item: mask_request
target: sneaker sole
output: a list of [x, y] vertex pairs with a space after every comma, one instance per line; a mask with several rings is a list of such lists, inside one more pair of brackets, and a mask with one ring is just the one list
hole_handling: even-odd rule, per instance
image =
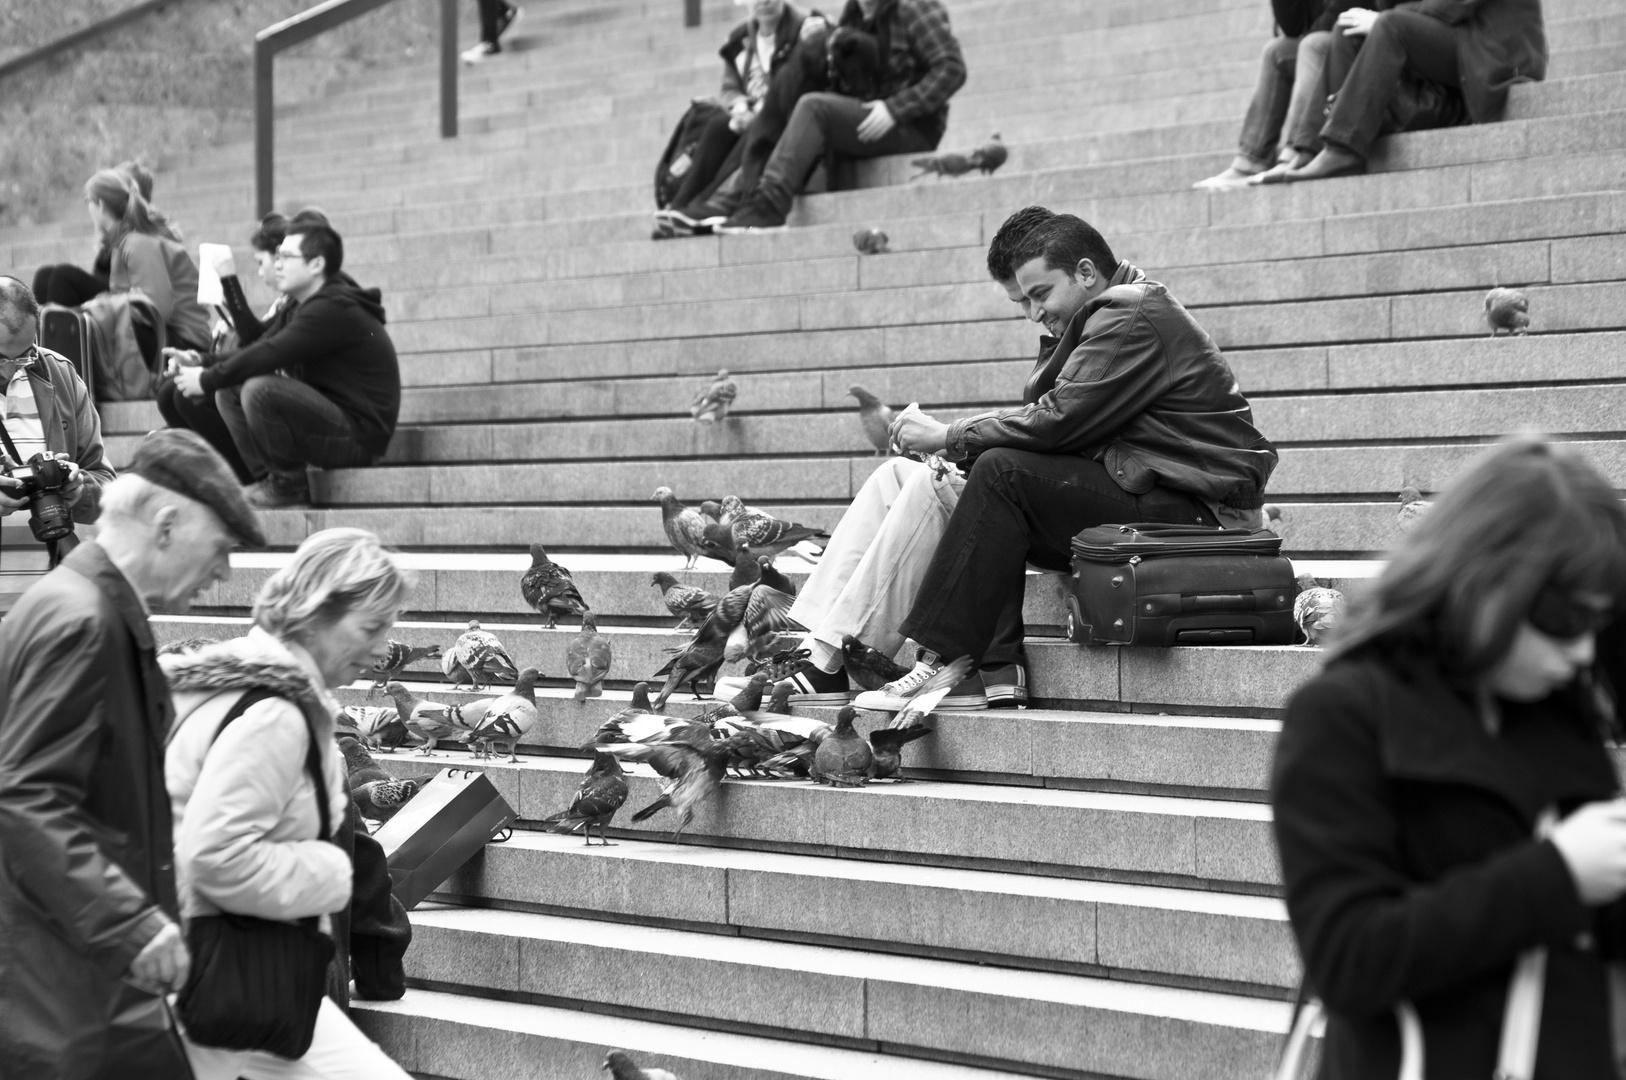
[[715, 231], [723, 235], [743, 235], [785, 231], [790, 227], [786, 225], [764, 227], [760, 226], [740, 227], [716, 226]]
[[792, 693], [789, 698], [790, 704], [803, 704], [807, 705], [822, 704], [837, 704], [844, 705], [852, 702], [857, 694], [850, 692], [808, 693]]
[[938, 709], [944, 711], [975, 711], [989, 708], [989, 702], [986, 696], [982, 695], [954, 697], [945, 697], [939, 704]]

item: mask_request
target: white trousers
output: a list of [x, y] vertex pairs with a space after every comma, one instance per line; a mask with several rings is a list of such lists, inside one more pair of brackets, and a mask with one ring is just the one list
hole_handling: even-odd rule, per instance
[[198, 1046], [186, 1040], [186, 1049], [196, 1080], [333, 1080], [410, 1080], [409, 1075], [358, 1029], [331, 999], [324, 997], [317, 1017], [312, 1044], [306, 1054], [298, 1060], [289, 1060], [264, 1052], [238, 1051]]
[[952, 471], [939, 480], [929, 465], [901, 457], [890, 457], [868, 478], [834, 531], [817, 566], [797, 596], [789, 616], [808, 629], [814, 645], [813, 661], [828, 671], [840, 654], [843, 635], [850, 634], [890, 657], [896, 654], [906, 640], [896, 631], [912, 607], [929, 564], [965, 485], [964, 477]]

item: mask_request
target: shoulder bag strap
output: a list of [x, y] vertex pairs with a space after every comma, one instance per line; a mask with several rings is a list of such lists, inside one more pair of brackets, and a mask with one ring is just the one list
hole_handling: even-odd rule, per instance
[[[330, 808], [328, 804], [325, 779], [323, 775], [316, 734], [306, 723], [308, 740], [305, 767], [313, 783], [319, 826], [319, 839], [326, 841], [332, 838]], [[255, 688], [243, 693], [221, 720], [211, 741], [211, 746], [228, 724], [244, 714], [248, 709], [262, 701], [284, 696], [264, 688]]]

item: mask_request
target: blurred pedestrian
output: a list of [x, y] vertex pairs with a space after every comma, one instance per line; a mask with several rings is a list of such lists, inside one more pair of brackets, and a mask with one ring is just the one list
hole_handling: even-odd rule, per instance
[[173, 715], [170, 695], [156, 661], [149, 611], [184, 612], [197, 591], [227, 578], [233, 543], [264, 544], [259, 526], [228, 466], [193, 432], [162, 431], [140, 442], [127, 472], [103, 488], [97, 539], [82, 544], [26, 593], [0, 626], [0, 1038], [0, 1072], [30, 1080], [185, 1077], [186, 1062], [166, 1023], [162, 994], [179, 989], [188, 973], [172, 865], [171, 813], [163, 775], [163, 746]]

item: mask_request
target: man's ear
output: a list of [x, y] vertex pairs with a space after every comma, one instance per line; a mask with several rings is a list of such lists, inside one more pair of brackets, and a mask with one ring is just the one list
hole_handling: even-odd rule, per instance
[[173, 505], [166, 505], [159, 508], [153, 515], [153, 546], [159, 550], [165, 550], [173, 541], [175, 531], [179, 524], [180, 509]]
[[313, 275], [326, 277], [326, 271], [325, 256], [318, 255], [306, 260], [309, 267]]
[[1091, 259], [1084, 258], [1079, 260], [1075, 270], [1075, 278], [1086, 288], [1094, 287], [1099, 277], [1097, 269]]

